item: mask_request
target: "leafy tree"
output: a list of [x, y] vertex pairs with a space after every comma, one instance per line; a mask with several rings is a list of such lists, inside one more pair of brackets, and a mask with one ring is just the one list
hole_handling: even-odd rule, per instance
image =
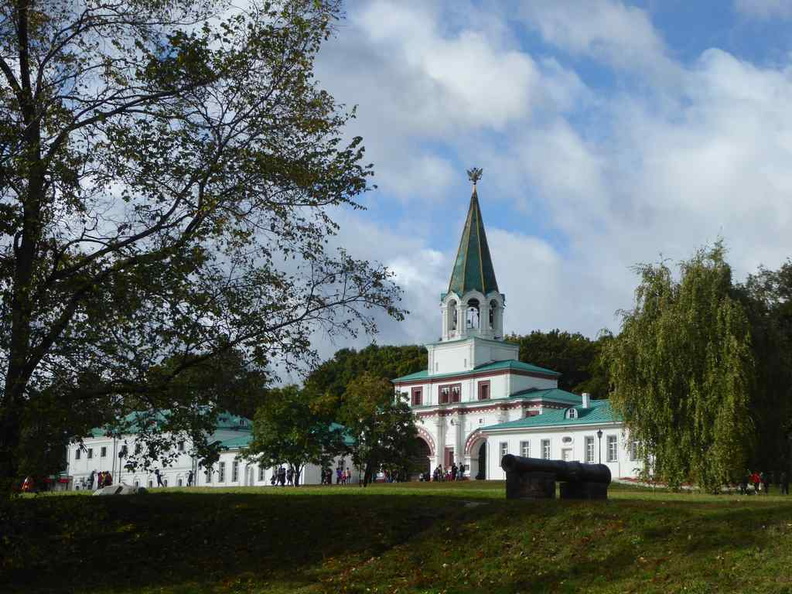
[[[165, 385], [164, 401], [210, 402], [216, 410], [252, 419], [257, 409], [269, 399], [268, 383], [272, 380], [267, 371], [247, 361], [244, 353], [235, 348], [221, 353], [210, 359], [205, 359], [186, 369]], [[170, 360], [154, 371], [166, 375], [171, 374], [171, 366], [182, 364], [181, 360], [174, 361]], [[158, 380], [152, 380], [151, 384], [158, 384]]]
[[356, 465], [364, 468], [363, 485], [367, 485], [373, 481], [379, 469], [384, 468], [397, 473], [405, 473], [410, 460], [414, 456], [417, 445], [417, 430], [415, 426], [414, 417], [406, 400], [395, 396], [393, 387], [390, 381], [370, 373], [364, 373], [349, 383], [338, 412], [338, 418], [354, 441], [351, 447], [352, 455]]
[[642, 279], [637, 289], [635, 309], [623, 313], [622, 333], [607, 346], [613, 391], [611, 398], [615, 410], [623, 415], [632, 438], [638, 440], [640, 455], [651, 463], [655, 477], [674, 486], [691, 479], [710, 491], [744, 473], [751, 440], [750, 401], [754, 370], [749, 321], [743, 307], [735, 297], [730, 266], [724, 261], [724, 247], [719, 243], [712, 248], [699, 250], [689, 261], [680, 264], [681, 278], [676, 281], [666, 263], [636, 267]]
[[599, 358], [602, 344], [610, 334], [605, 333], [595, 342], [579, 333], [571, 333], [556, 329], [548, 332], [534, 331], [527, 335], [509, 335], [506, 340], [518, 343], [520, 348], [519, 355], [520, 360], [556, 371], [562, 374], [559, 380], [559, 388], [575, 392], [589, 391], [595, 397], [605, 397], [607, 393], [607, 367], [602, 365]]
[[[0, 396], [0, 482], [18, 474], [19, 447], [28, 413], [53, 385], [77, 387], [69, 397], [86, 404], [110, 402], [115, 417], [153, 392], [168, 401], [166, 385], [188, 368], [235, 348], [261, 367], [276, 357], [288, 363], [312, 357], [309, 336], [318, 323], [332, 332], [375, 331], [371, 308], [402, 318], [389, 271], [328, 248], [327, 238], [338, 229], [328, 213], [335, 206], [359, 207], [355, 198], [367, 189], [372, 166], [364, 165], [361, 138], [342, 142], [347, 115], [313, 79], [313, 60], [339, 14], [338, 0], [254, 0], [239, 10], [220, 0], [127, 0], [118, 3], [93, 0], [13, 0], [0, 4], [0, 352], [3, 374]], [[49, 420], [69, 434], [82, 426], [54, 416]], [[174, 415], [193, 410], [173, 397], [166, 403]], [[151, 373], [169, 360], [169, 373]]]
[[259, 464], [270, 466], [287, 463], [295, 470], [295, 486], [305, 464], [315, 464], [323, 466], [333, 457], [344, 451], [344, 440], [343, 427], [331, 422], [331, 416], [321, 400], [314, 397], [309, 391], [291, 385], [283, 388], [272, 390], [267, 403], [258, 409], [254, 418], [251, 444], [245, 449], [245, 456], [257, 460]]
[[345, 393], [349, 384], [363, 373], [368, 373], [383, 379], [391, 379], [426, 369], [428, 365], [426, 348], [418, 345], [398, 346], [380, 346], [373, 344], [359, 351], [347, 348], [337, 351], [333, 358], [319, 365], [307, 378], [306, 385], [316, 392], [327, 393], [335, 397], [340, 397]]
[[745, 284], [740, 287], [740, 295], [751, 324], [752, 343], [757, 370], [755, 391], [751, 404], [751, 411], [756, 427], [756, 445], [751, 460], [751, 468], [774, 469], [788, 468], [790, 462], [789, 439], [792, 434], [792, 261], [787, 261], [777, 270], [760, 269], [756, 274], [749, 276]]

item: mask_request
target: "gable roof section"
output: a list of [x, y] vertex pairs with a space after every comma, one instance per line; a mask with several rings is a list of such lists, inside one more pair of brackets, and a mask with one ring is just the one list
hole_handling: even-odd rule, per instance
[[474, 185], [467, 216], [449, 284], [448, 292], [455, 292], [459, 297], [472, 290], [476, 290], [487, 296], [491, 292], [499, 292], [487, 241], [476, 190]]
[[572, 407], [578, 411], [578, 419], [565, 418], [565, 414], [568, 409], [549, 410], [538, 415], [504, 423], [484, 427], [481, 431], [493, 431], [519, 429], [530, 429], [557, 426], [568, 426], [597, 424], [619, 422], [623, 421], [622, 417], [613, 411], [609, 400], [591, 400], [589, 409], [579, 405]]
[[530, 373], [554, 376], [560, 376], [560, 373], [534, 365], [515, 360], [506, 360], [504, 361], [497, 361], [481, 365], [471, 370], [445, 374], [429, 375], [428, 370], [424, 370], [391, 380], [392, 383], [441, 379], [467, 376], [484, 372], [504, 370], [522, 371]]

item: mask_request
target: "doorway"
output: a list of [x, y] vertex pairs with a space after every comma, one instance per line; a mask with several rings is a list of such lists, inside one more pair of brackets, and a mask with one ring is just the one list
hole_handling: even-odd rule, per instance
[[486, 441], [484, 441], [479, 448], [478, 453], [478, 472], [475, 478], [478, 480], [486, 480], [486, 472], [487, 458]]

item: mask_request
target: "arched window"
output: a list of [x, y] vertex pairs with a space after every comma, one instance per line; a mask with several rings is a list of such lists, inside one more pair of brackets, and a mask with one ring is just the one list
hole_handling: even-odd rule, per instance
[[470, 299], [467, 304], [467, 328], [474, 329], [479, 328], [479, 318], [480, 304], [477, 299]]
[[496, 323], [496, 319], [498, 304], [496, 300], [491, 300], [489, 307], [489, 329], [495, 329]]
[[570, 419], [577, 419], [578, 417], [578, 411], [574, 408], [570, 408], [566, 410], [565, 418]]
[[448, 314], [449, 318], [448, 321], [448, 326], [451, 331], [457, 331], [457, 303], [455, 300], [451, 300], [448, 305]]

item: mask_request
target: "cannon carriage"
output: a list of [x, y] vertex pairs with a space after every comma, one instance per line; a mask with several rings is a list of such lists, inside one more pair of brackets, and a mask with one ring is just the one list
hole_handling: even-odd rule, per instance
[[506, 473], [506, 499], [555, 499], [555, 483], [560, 482], [560, 499], [607, 499], [607, 490], [611, 480], [610, 470], [606, 465], [521, 457], [509, 454], [502, 457], [501, 465]]

